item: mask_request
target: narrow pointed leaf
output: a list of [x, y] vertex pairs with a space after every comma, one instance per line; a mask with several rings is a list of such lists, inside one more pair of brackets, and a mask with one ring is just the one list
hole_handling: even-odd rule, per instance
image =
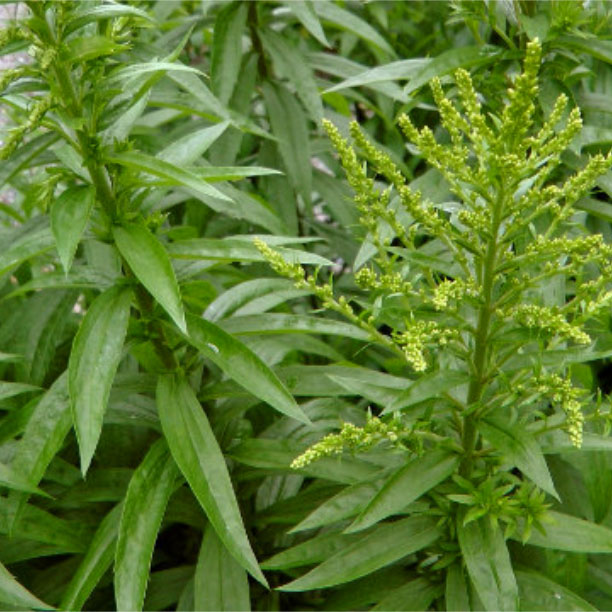
[[179, 287], [167, 252], [161, 242], [142, 225], [133, 223], [113, 227], [113, 235], [118, 249], [129, 265], [133, 273], [144, 286], [166, 311], [182, 332], [186, 331], [186, 325]]
[[488, 519], [484, 518], [464, 525], [459, 522], [457, 529], [459, 543], [468, 572], [477, 592], [487, 611], [514, 611], [518, 609], [518, 589], [507, 547], [499, 527], [492, 527]]
[[188, 338], [190, 342], [227, 374], [252, 394], [269, 404], [280, 412], [305, 423], [310, 422], [289, 392], [270, 368], [254, 353], [242, 343], [214, 324], [199, 317], [188, 315]]
[[[34, 486], [38, 485], [51, 461], [61, 447], [72, 423], [68, 390], [68, 373], [66, 370], [53, 384], [37, 404], [32, 415], [29, 420], [10, 466], [14, 472], [23, 476]], [[27, 501], [29, 494], [14, 491], [9, 494], [6, 505], [7, 511], [7, 525], [10, 530]]]
[[163, 431], [174, 459], [201, 505], [222, 542], [233, 556], [253, 577], [267, 587], [267, 582], [260, 569], [248, 539], [225, 460], [205, 413], [188, 382], [178, 375], [164, 375], [159, 378], [157, 389], [157, 404]]
[[114, 153], [112, 157], [108, 158], [108, 161], [130, 168], [148, 173], [163, 179], [175, 185], [183, 186], [192, 190], [205, 198], [213, 197], [222, 200], [230, 201], [230, 199], [218, 190], [210, 186], [206, 181], [195, 174], [171, 163], [145, 154], [133, 151], [119, 153]]
[[0, 562], [0, 601], [18, 608], [33, 609], [44, 609], [49, 610], [54, 608], [39, 599], [31, 593], [16, 580], [5, 567]]
[[204, 154], [208, 149], [225, 131], [229, 125], [229, 121], [224, 121], [215, 125], [191, 132], [168, 145], [159, 152], [156, 157], [162, 160], [179, 166], [183, 166], [192, 164]]
[[444, 450], [433, 450], [410, 462], [389, 477], [386, 483], [365, 509], [350, 526], [345, 532], [349, 533], [365, 529], [386, 518], [401, 511], [409, 504], [450, 476], [455, 470], [459, 463], [459, 457]]
[[55, 238], [57, 248], [62, 265], [66, 274], [69, 272], [75, 252], [84, 230], [95, 200], [95, 192], [92, 186], [86, 187], [75, 187], [67, 189], [60, 196], [51, 206], [50, 218], [52, 231]]
[[295, 15], [308, 32], [314, 36], [320, 43], [326, 47], [331, 47], [315, 11], [311, 0], [291, 0], [284, 3]]
[[395, 57], [395, 52], [389, 44], [378, 32], [378, 31], [353, 13], [344, 9], [332, 2], [320, 2], [318, 1], [313, 3], [313, 7], [321, 19], [332, 23], [343, 30], [347, 30], [375, 45], [390, 55]]
[[[604, 526], [569, 515], [550, 510], [546, 516], [551, 520], [543, 524], [545, 534], [534, 528], [527, 543], [531, 545], [540, 547], [580, 553], [612, 553], [612, 529]], [[520, 540], [520, 536], [517, 532], [512, 538]]]
[[72, 413], [79, 446], [82, 472], [86, 473], [94, 453], [101, 433], [103, 420], [112, 384], [120, 361], [128, 324], [132, 294], [130, 290], [122, 287], [113, 287], [97, 297], [89, 308], [82, 322], [73, 344], [69, 362], [69, 387]]
[[26, 477], [16, 472], [10, 467], [0, 462], [0, 486], [8, 488], [17, 491], [33, 494], [41, 495], [46, 497], [50, 497], [49, 495], [37, 487], [31, 484]]
[[488, 417], [478, 423], [478, 427], [486, 439], [510, 461], [539, 487], [558, 499], [560, 499], [556, 491], [541, 449], [537, 441], [522, 427], [510, 425], [500, 418]]
[[248, 577], [245, 571], [229, 553], [212, 527], [208, 525], [205, 531], [201, 546], [198, 562], [194, 576], [194, 609], [204, 611], [251, 611]]
[[389, 565], [429, 545], [439, 538], [440, 533], [433, 520], [425, 516], [414, 516], [396, 522], [379, 525], [367, 536], [346, 547], [303, 576], [280, 588], [284, 591], [303, 591], [330, 587], [357, 579]]
[[531, 571], [515, 571], [516, 577], [518, 583], [522, 610], [530, 610], [555, 611], [596, 612], [597, 609], [575, 593], [541, 574]]
[[452, 564], [446, 571], [445, 598], [446, 610], [449, 612], [462, 612], [470, 609], [468, 586], [461, 562]]
[[228, 104], [240, 73], [242, 54], [242, 34], [245, 29], [248, 9], [247, 4], [242, 2], [233, 2], [226, 5], [218, 14], [215, 20], [210, 62], [211, 82], [213, 91], [222, 103]]
[[147, 585], [154, 546], [167, 504], [173, 489], [178, 471], [164, 440], [159, 440], [151, 448], [132, 477], [123, 504], [116, 549], [114, 582], [116, 603], [119, 610], [142, 610]]
[[371, 609], [374, 611], [418, 611], [428, 610], [432, 601], [442, 594], [443, 588], [441, 584], [434, 584], [424, 578], [417, 578], [400, 587], [393, 590], [376, 605]]
[[84, 604], [102, 577], [112, 564], [115, 554], [115, 548], [122, 508], [121, 503], [112, 509], [101, 522], [94, 536], [84, 557], [65, 590], [59, 607], [63, 610], [81, 610]]
[[31, 222], [29, 222], [17, 231], [13, 231], [10, 236], [4, 239], [4, 236], [0, 236], [0, 276], [22, 264], [22, 263], [35, 256], [43, 253], [53, 248], [55, 242], [51, 231], [47, 224], [46, 219], [36, 219]]

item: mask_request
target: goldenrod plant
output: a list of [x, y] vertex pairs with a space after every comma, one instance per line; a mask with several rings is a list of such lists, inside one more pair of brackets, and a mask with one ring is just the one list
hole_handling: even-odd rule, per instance
[[368, 1], [35, 0], [0, 4], [0, 483], [0, 609], [88, 610], [327, 610], [612, 609], [612, 484], [609, 400], [612, 336], [609, 312], [611, 251], [610, 6], [606, 2]]
[[[362, 428], [349, 423], [311, 446], [290, 465], [299, 471], [326, 457], [383, 448], [394, 466], [381, 467], [368, 484], [354, 485], [323, 504], [344, 521], [334, 532], [348, 543], [318, 565], [281, 588], [290, 591], [327, 588], [364, 577], [404, 558], [407, 582], [382, 597], [374, 609], [422, 609], [439, 599], [445, 609], [525, 610], [520, 593], [521, 580], [533, 580], [514, 567], [508, 543], [579, 552], [597, 552], [612, 537], [612, 530], [550, 509], [558, 495], [544, 455], [597, 442], [611, 412], [573, 378], [573, 366], [597, 356], [597, 337], [612, 299], [612, 249], [601, 235], [587, 233], [579, 226], [575, 204], [612, 165], [612, 155], [594, 154], [581, 170], [558, 181], [561, 156], [583, 126], [578, 107], [566, 113], [567, 95], [559, 95], [549, 116], [540, 120], [535, 111], [542, 46], [537, 39], [528, 43], [522, 73], [514, 79], [499, 113], [484, 113], [468, 71], [458, 69], [452, 81], [457, 103], [446, 97], [441, 79], [435, 78], [430, 85], [445, 133], [441, 142], [428, 126], [418, 128], [405, 113], [397, 120], [408, 142], [444, 179], [455, 199], [437, 205], [412, 188], [393, 160], [364, 134], [357, 122], [350, 123], [351, 145], [330, 121], [323, 123], [355, 193], [355, 203], [373, 249], [353, 278], [363, 293], [337, 297], [331, 283], [321, 284], [299, 264], [288, 262], [262, 241], [255, 242], [276, 271], [318, 296], [324, 308], [338, 312], [366, 333], [369, 341], [405, 359], [407, 383], [388, 392], [380, 417], [371, 416]], [[374, 399], [377, 394], [355, 380], [355, 387]], [[270, 562], [273, 567], [289, 554], [286, 550]]]

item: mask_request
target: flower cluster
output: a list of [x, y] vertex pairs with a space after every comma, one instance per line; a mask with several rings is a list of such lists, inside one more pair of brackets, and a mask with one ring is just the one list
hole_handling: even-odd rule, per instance
[[401, 422], [396, 419], [386, 422], [368, 413], [367, 422], [362, 428], [350, 423], [343, 423], [340, 433], [334, 434], [329, 434], [306, 450], [290, 464], [293, 469], [303, 468], [322, 458], [340, 454], [347, 450], [354, 452], [361, 452], [369, 450], [383, 441], [387, 441], [395, 445], [401, 443], [401, 439], [409, 432]]
[[550, 336], [555, 336], [563, 340], [571, 340], [578, 344], [589, 344], [591, 340], [590, 336], [577, 326], [568, 322], [563, 315], [551, 308], [532, 304], [520, 304], [512, 308], [504, 310], [499, 308], [498, 313], [499, 316], [511, 318], [521, 325], [530, 329], [536, 329]]
[[415, 371], [422, 372], [427, 369], [427, 362], [425, 356], [425, 350], [428, 345], [437, 344], [441, 346], [445, 345], [451, 340], [457, 337], [457, 330], [448, 329], [442, 328], [435, 323], [430, 321], [406, 321], [406, 331], [397, 331], [393, 333], [393, 339], [403, 350], [406, 359]]
[[585, 390], [574, 387], [568, 378], [563, 378], [556, 374], [546, 374], [538, 377], [536, 381], [537, 389], [539, 393], [559, 405], [566, 415], [566, 419], [565, 428], [569, 435], [573, 445], [579, 449], [582, 444], [584, 417], [582, 410], [582, 403], [579, 399], [585, 395]]

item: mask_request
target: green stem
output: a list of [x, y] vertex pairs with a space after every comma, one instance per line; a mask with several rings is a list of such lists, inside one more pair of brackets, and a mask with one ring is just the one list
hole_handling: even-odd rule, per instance
[[[76, 132], [82, 158], [91, 178], [92, 183], [95, 188], [97, 201], [102, 204], [111, 221], [115, 220], [117, 215], [117, 202], [110, 177], [105, 164], [98, 161], [95, 151], [91, 149], [91, 138], [83, 129]], [[135, 291], [138, 308], [143, 318], [147, 319], [147, 329], [149, 333], [155, 350], [165, 367], [171, 370], [176, 369], [178, 365], [175, 357], [168, 344], [162, 325], [153, 317], [154, 305], [153, 299], [142, 285], [137, 284]], [[62, 64], [57, 62], [54, 67], [55, 76], [68, 110], [74, 118], [82, 118], [83, 110], [69, 70]], [[123, 266], [126, 276], [135, 278], [127, 262], [123, 259]]]
[[467, 478], [471, 473], [473, 465], [473, 457], [478, 437], [477, 428], [477, 416], [472, 408], [481, 398], [487, 379], [486, 373], [489, 348], [488, 343], [493, 306], [493, 294], [496, 262], [498, 253], [498, 236], [504, 199], [503, 189], [494, 208], [491, 231], [491, 237], [488, 242], [485, 256], [482, 266], [482, 289], [483, 301], [479, 310], [474, 343], [473, 374], [468, 391], [467, 406], [470, 411], [464, 418], [463, 424], [462, 441], [464, 456], [460, 469], [460, 474]]

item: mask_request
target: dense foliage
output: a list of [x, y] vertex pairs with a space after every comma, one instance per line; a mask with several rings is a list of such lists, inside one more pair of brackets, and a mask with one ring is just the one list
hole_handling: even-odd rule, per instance
[[438, 2], [295, 0], [289, 2], [30, 1], [0, 33], [0, 54], [28, 52], [28, 60], [0, 73], [0, 100], [7, 119], [0, 145], [0, 603], [1, 609], [242, 610], [581, 610], [612, 609], [612, 455], [610, 389], [612, 273], [612, 114], [612, 16], [607, 2], [466, 1]]

